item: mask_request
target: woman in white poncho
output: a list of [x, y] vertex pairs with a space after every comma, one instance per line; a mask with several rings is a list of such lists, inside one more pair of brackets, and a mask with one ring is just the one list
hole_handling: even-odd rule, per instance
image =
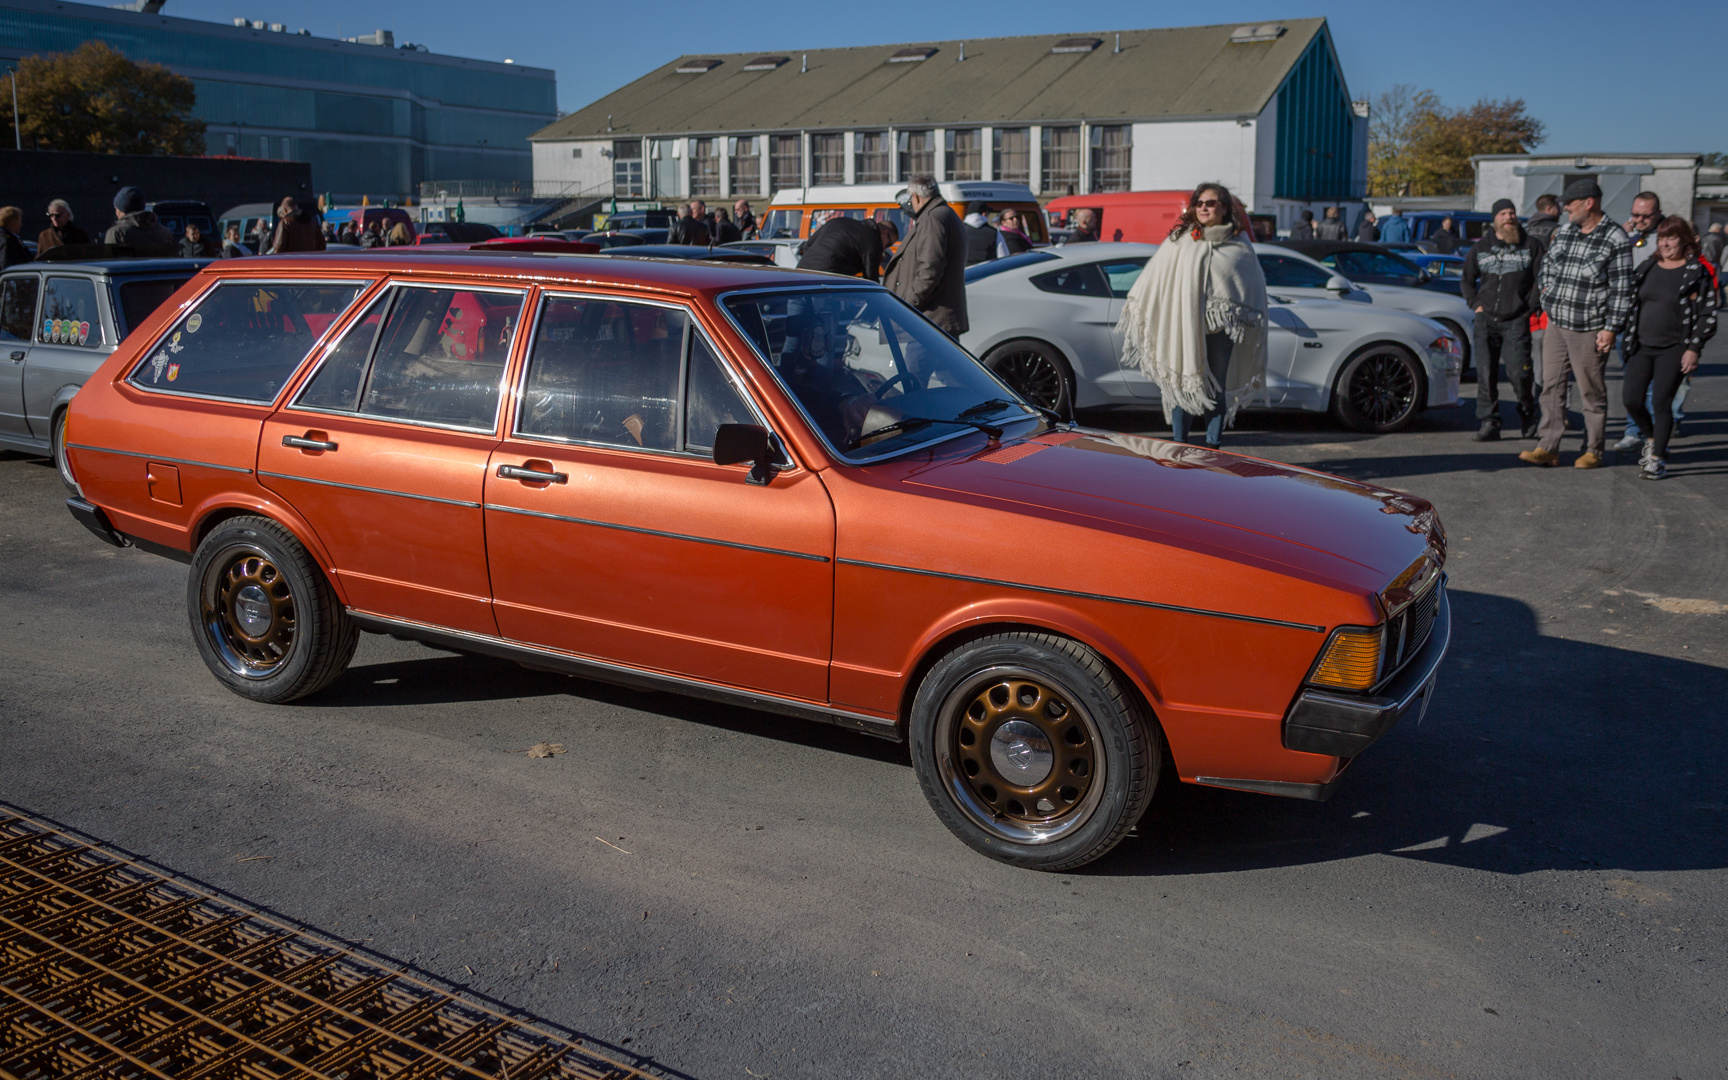
[[1264, 387], [1267, 357], [1267, 299], [1265, 281], [1251, 243], [1245, 214], [1224, 186], [1208, 183], [1194, 189], [1180, 220], [1130, 290], [1118, 326], [1124, 340], [1125, 360], [1138, 365], [1160, 389], [1164, 411], [1176, 442], [1190, 442], [1201, 435], [1207, 447], [1217, 448], [1238, 407]]

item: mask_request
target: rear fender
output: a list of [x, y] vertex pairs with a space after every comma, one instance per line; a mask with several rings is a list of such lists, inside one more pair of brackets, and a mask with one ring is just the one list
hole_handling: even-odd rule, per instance
[[289, 530], [314, 558], [331, 587], [344, 605], [348, 603], [344, 587], [332, 560], [312, 527], [291, 505], [279, 500], [266, 498], [250, 493], [225, 493], [200, 503], [191, 514], [190, 550], [195, 551], [204, 538], [222, 521], [237, 516], [261, 516], [276, 522]]

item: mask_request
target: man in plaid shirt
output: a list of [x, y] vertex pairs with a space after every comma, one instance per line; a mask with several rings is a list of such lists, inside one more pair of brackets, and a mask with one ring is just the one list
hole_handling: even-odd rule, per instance
[[1549, 323], [1543, 342], [1541, 413], [1537, 447], [1519, 454], [1523, 461], [1542, 466], [1556, 466], [1566, 426], [1568, 374], [1577, 379], [1583, 400], [1586, 448], [1574, 464], [1578, 468], [1596, 468], [1602, 464], [1607, 418], [1606, 366], [1609, 351], [1628, 321], [1633, 300], [1631, 244], [1624, 230], [1602, 213], [1600, 187], [1592, 180], [1578, 180], [1566, 188], [1561, 198], [1569, 220], [1555, 231], [1539, 272], [1538, 289]]

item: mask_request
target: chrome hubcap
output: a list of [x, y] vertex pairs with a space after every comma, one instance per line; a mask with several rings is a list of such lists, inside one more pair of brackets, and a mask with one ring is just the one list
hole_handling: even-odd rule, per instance
[[1023, 720], [1010, 720], [997, 729], [991, 739], [990, 754], [998, 773], [1021, 787], [1036, 787], [1048, 777], [1054, 762], [1050, 741], [1040, 729]]

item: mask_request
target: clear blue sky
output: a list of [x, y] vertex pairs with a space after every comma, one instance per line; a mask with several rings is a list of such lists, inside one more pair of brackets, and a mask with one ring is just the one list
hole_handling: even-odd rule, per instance
[[[560, 109], [572, 111], [683, 53], [773, 50], [1212, 23], [1257, 22], [1322, 15], [1328, 18], [1353, 95], [1370, 99], [1396, 82], [1436, 90], [1452, 106], [1487, 98], [1521, 97], [1548, 129], [1548, 151], [1728, 152], [1728, 30], [1723, 1], [1651, 0], [1639, 3], [1574, 0], [1570, 3], [1490, 2], [1411, 3], [1406, 0], [1344, 0], [1316, 6], [1311, 0], [1246, 0], [1199, 5], [1098, 0], [1091, 2], [1000, 0], [985, 6], [879, 0], [873, 3], [761, 0], [734, 5], [674, 0], [648, 4], [521, 0], [169, 0], [163, 14], [225, 22], [239, 16], [304, 26], [319, 36], [351, 36], [381, 27], [438, 52], [548, 67], [557, 71]], [[1666, 38], [1672, 65], [1659, 90], [1648, 86], [1662, 65], [1650, 52], [1626, 45], [1639, 37]]]

